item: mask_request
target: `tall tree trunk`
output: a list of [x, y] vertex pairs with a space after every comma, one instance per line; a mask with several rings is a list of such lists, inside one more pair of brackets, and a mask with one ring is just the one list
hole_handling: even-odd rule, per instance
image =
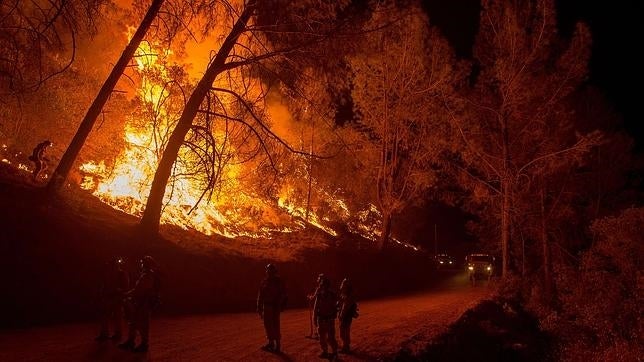
[[510, 207], [510, 197], [509, 182], [503, 182], [502, 191], [501, 222], [501, 236], [502, 258], [502, 279], [506, 279], [509, 275], [509, 252], [510, 230], [510, 215], [509, 211]]
[[164, 195], [167, 184], [172, 171], [172, 167], [178, 156], [179, 151], [198, 111], [200, 106], [216, 78], [224, 69], [225, 61], [248, 22], [254, 9], [251, 1], [245, 8], [226, 38], [214, 59], [209, 65], [205, 73], [197, 85], [190, 97], [175, 128], [172, 133], [165, 149], [154, 177], [144, 213], [140, 224], [143, 232], [150, 234], [158, 233]]
[[153, 0], [147, 12], [134, 35], [122, 53], [119, 59], [101, 88], [88, 110], [71, 142], [62, 157], [47, 185], [47, 191], [50, 195], [56, 193], [62, 188], [79, 153], [105, 104], [109, 98], [115, 86], [147, 32], [152, 22], [157, 15], [164, 1], [165, 0]]
[[378, 246], [380, 250], [382, 250], [388, 245], [391, 232], [392, 216], [390, 213], [387, 213], [383, 214], [383, 223], [382, 228], [381, 235]]
[[542, 258], [543, 256], [544, 283], [544, 299], [546, 304], [549, 305], [553, 302], [553, 283], [551, 269], [550, 247], [549, 245], [546, 225], [547, 225], [545, 209], [545, 181], [542, 181], [541, 188], [540, 202], [541, 220]]
[[314, 131], [314, 120], [311, 126], [311, 139], [308, 170], [309, 175], [308, 182], [307, 202], [305, 218], [307, 222], [309, 221], [311, 197], [312, 181], [313, 153]]
[[507, 279], [510, 271], [509, 255], [510, 245], [510, 211], [511, 203], [512, 181], [510, 170], [510, 161], [509, 138], [507, 124], [507, 117], [504, 116], [500, 121], [502, 129], [502, 150], [503, 164], [501, 186], [502, 199], [501, 210], [501, 236], [502, 258], [502, 279]]

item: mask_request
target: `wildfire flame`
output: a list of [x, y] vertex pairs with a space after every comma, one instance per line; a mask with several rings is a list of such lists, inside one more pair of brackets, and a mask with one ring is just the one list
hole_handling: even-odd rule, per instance
[[[243, 165], [232, 163], [225, 166], [224, 174], [215, 197], [199, 202], [203, 194], [204, 179], [190, 175], [191, 156], [183, 147], [174, 168], [173, 176], [166, 189], [161, 222], [199, 231], [207, 235], [217, 234], [231, 238], [242, 236], [253, 237], [269, 237], [277, 232], [285, 233], [304, 229], [307, 224], [316, 227], [332, 236], [338, 236], [337, 231], [325, 224], [342, 220], [347, 226], [347, 230], [375, 242], [381, 235], [382, 216], [375, 204], [370, 204], [363, 210], [352, 212], [338, 190], [331, 192], [320, 185], [313, 178], [309, 179], [309, 170], [302, 164], [297, 176], [303, 184], [311, 184], [319, 198], [324, 200], [326, 213], [321, 213], [314, 206], [304, 207], [295, 186], [285, 183], [274, 198], [260, 197], [244, 189], [238, 179], [244, 174]], [[123, 139], [125, 146], [113, 162], [92, 161], [81, 164], [80, 169], [83, 178], [80, 186], [114, 208], [135, 216], [142, 215], [164, 145], [163, 141], [173, 130], [177, 119], [175, 110], [167, 100], [172, 94], [167, 84], [172, 81], [166, 63], [172, 52], [150, 42], [142, 42], [135, 54], [135, 70], [139, 77], [139, 84], [136, 90], [136, 96], [147, 112], [134, 112], [128, 116], [124, 129]], [[22, 153], [10, 154], [8, 145], [2, 143], [0, 150], [3, 156], [0, 162], [11, 165], [23, 171], [31, 172], [31, 168], [20, 161]], [[405, 247], [420, 250], [414, 246], [393, 238], [393, 242]], [[214, 129], [213, 138], [225, 137]]]
[[[170, 95], [166, 85], [171, 80], [164, 62], [172, 52], [157, 47], [149, 42], [142, 42], [135, 55], [136, 70], [141, 79], [137, 94], [138, 99], [155, 111], [155, 126], [148, 120], [137, 119], [136, 115], [130, 116], [124, 130], [125, 148], [115, 160], [112, 167], [108, 167], [104, 161], [85, 163], [79, 168], [84, 175], [81, 187], [90, 191], [104, 202], [119, 210], [138, 216], [142, 214], [156, 168], [161, 154], [155, 136], [169, 134], [174, 127], [175, 121], [165, 99]], [[276, 205], [247, 193], [240, 189], [235, 177], [242, 173], [242, 165], [228, 165], [225, 171], [229, 181], [224, 183], [216, 199], [201, 203], [196, 207], [203, 189], [203, 180], [192, 177], [174, 177], [167, 187], [161, 222], [195, 229], [207, 235], [218, 234], [228, 237], [247, 236], [256, 237], [269, 235], [275, 232], [289, 232], [301, 229], [306, 226], [300, 219], [304, 219], [307, 213], [305, 208], [296, 205], [289, 198], [288, 190], [279, 197]], [[259, 221], [266, 217], [265, 208], [278, 208], [296, 218], [289, 222]], [[338, 235], [334, 230], [324, 225], [320, 219], [312, 210], [308, 212], [308, 223], [334, 236]], [[176, 162], [174, 171], [175, 175], [189, 174], [190, 162]], [[192, 157], [181, 150], [180, 158], [186, 159]]]
[[[330, 221], [329, 217], [320, 217], [312, 207], [306, 208], [296, 201], [294, 186], [284, 185], [275, 199], [266, 199], [247, 192], [240, 185], [238, 178], [243, 172], [241, 163], [227, 165], [224, 172], [228, 179], [220, 181], [218, 196], [199, 203], [203, 188], [203, 178], [176, 176], [190, 174], [190, 155], [183, 147], [174, 168], [174, 175], [166, 190], [161, 222], [197, 230], [207, 235], [217, 234], [232, 238], [240, 236], [267, 237], [276, 232], [290, 232], [303, 229], [307, 223], [333, 236], [339, 235], [335, 230], [324, 224]], [[136, 71], [140, 78], [137, 96], [140, 102], [147, 105], [152, 112], [154, 120], [142, 119], [140, 114], [131, 114], [124, 128], [125, 147], [109, 168], [104, 161], [85, 163], [79, 168], [84, 175], [81, 187], [90, 191], [101, 200], [115, 208], [133, 215], [142, 215], [155, 171], [159, 162], [163, 146], [158, 141], [172, 132], [176, 121], [167, 98], [171, 95], [167, 85], [171, 80], [166, 67], [166, 60], [171, 53], [150, 42], [142, 42], [135, 55]], [[347, 223], [349, 231], [374, 241], [380, 237], [381, 214], [373, 204], [352, 216], [345, 201], [320, 187], [316, 187], [316, 192], [323, 197], [334, 217]], [[286, 220], [277, 214], [281, 211], [291, 216]], [[398, 243], [407, 247], [418, 248], [394, 239]], [[308, 170], [300, 174], [308, 179]], [[224, 137], [215, 131], [214, 137]]]

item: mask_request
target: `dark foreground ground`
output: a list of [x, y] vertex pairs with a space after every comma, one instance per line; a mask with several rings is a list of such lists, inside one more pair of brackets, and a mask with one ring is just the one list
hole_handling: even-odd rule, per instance
[[[98, 328], [95, 324], [73, 324], [0, 332], [0, 361], [238, 361], [318, 361], [319, 346], [316, 340], [305, 338], [309, 333], [309, 312], [305, 309], [287, 310], [282, 316], [283, 354], [277, 356], [258, 349], [265, 341], [260, 319], [253, 313], [219, 314], [179, 317], [163, 317], [154, 319], [151, 336], [152, 350], [146, 354], [135, 354], [119, 350], [112, 342], [97, 343], [92, 340]], [[355, 352], [351, 355], [340, 355], [340, 361], [370, 361], [387, 359], [401, 349], [416, 350], [444, 331], [467, 310], [491, 293], [489, 286], [470, 287], [462, 274], [448, 279], [446, 285], [434, 291], [360, 302], [360, 315], [353, 325], [353, 345]]]

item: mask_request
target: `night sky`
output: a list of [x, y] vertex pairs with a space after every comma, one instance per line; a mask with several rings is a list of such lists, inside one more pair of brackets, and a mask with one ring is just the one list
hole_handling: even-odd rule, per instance
[[[593, 35], [593, 51], [590, 64], [590, 84], [598, 87], [605, 95], [616, 111], [622, 115], [626, 129], [636, 141], [637, 152], [644, 152], [644, 130], [643, 119], [644, 114], [640, 105], [644, 94], [643, 59], [637, 56], [644, 41], [641, 36], [644, 25], [644, 2], [640, 0], [616, 0], [599, 2], [583, 0], [557, 0], [560, 31], [565, 35], [569, 34], [577, 21], [581, 20], [589, 24]], [[430, 22], [439, 27], [450, 41], [459, 56], [466, 58], [471, 56], [471, 49], [477, 29], [480, 9], [480, 0], [424, 0], [423, 4], [430, 16]]]

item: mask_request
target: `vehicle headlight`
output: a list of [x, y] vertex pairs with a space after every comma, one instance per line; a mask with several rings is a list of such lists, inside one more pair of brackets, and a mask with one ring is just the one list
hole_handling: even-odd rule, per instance
[[472, 271], [473, 269], [474, 271], [474, 267], [472, 266], [468, 266], [468, 270]]
[[439, 261], [440, 264], [444, 264], [444, 262], [443, 261]]
[[449, 264], [452, 264], [452, 261], [449, 261]]

